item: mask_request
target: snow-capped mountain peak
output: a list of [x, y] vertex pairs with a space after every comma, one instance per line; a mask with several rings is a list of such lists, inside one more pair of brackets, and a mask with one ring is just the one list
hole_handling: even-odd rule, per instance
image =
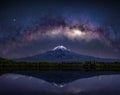
[[60, 46], [57, 46], [51, 50], [44, 52], [44, 53], [29, 57], [21, 58], [22, 59], [18, 59], [16, 60], [21, 61], [36, 62], [78, 62], [93, 61], [108, 62], [113, 62], [114, 60], [114, 62], [118, 59], [113, 59], [115, 60], [111, 59], [99, 58], [91, 56], [83, 55], [73, 52], [67, 48], [62, 45], [58, 45]]
[[61, 45], [57, 46], [54, 48], [52, 49], [55, 50], [68, 50], [65, 46]]

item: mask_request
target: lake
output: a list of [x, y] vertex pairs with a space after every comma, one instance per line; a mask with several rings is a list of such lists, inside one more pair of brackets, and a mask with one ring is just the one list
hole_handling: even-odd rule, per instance
[[10, 73], [4, 74], [0, 76], [0, 95], [120, 95], [120, 72], [81, 72], [73, 71], [75, 72], [69, 71], [41, 71], [43, 72], [35, 71], [32, 72], [30, 71], [26, 72], [20, 72]]

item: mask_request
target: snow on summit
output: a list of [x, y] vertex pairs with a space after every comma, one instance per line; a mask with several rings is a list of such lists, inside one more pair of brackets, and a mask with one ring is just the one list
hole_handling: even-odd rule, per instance
[[52, 49], [55, 50], [59, 50], [57, 49], [65, 50], [69, 50], [67, 48], [62, 45], [58, 45], [60, 46], [56, 46], [56, 47]]

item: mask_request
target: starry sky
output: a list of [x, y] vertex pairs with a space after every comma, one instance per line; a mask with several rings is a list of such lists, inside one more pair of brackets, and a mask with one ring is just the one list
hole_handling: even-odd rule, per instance
[[117, 0], [63, 0], [1, 0], [0, 3], [0, 57], [11, 58], [18, 58], [36, 55], [42, 53], [55, 47], [59, 45], [63, 45], [68, 48], [75, 52], [85, 55], [88, 55], [103, 58], [120, 58], [120, 2]]

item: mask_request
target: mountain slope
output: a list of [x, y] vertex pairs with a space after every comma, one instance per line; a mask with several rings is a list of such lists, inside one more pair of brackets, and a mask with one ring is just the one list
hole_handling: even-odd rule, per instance
[[118, 61], [114, 59], [110, 59], [98, 58], [90, 56], [82, 55], [75, 53], [63, 46], [58, 46], [54, 48], [54, 49], [41, 54], [29, 57], [28, 57], [17, 59], [17, 61], [23, 61], [38, 62], [43, 61], [56, 62], [71, 61], [77, 61], [75, 62], [82, 61], [95, 61], [93, 60], [97, 61], [101, 61], [105, 62], [110, 61]]

